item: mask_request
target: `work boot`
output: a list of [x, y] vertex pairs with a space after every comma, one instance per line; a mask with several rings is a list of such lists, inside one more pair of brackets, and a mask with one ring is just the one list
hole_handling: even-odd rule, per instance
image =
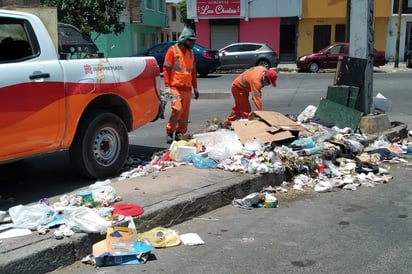
[[171, 144], [173, 141], [173, 133], [167, 133], [167, 144]]
[[183, 139], [182, 136], [183, 138], [183, 133], [179, 132], [176, 132], [175, 139], [175, 141], [179, 141]]

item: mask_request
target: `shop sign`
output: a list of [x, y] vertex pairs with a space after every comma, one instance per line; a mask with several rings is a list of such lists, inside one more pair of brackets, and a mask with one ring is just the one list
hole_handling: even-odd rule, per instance
[[240, 0], [197, 0], [197, 17], [240, 17]]

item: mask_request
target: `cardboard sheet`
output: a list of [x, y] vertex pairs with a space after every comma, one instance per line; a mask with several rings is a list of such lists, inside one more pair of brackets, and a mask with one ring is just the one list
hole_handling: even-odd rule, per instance
[[258, 140], [262, 143], [266, 143], [276, 141], [281, 141], [296, 137], [293, 133], [296, 132], [303, 132], [307, 135], [312, 135], [306, 129], [281, 113], [268, 111], [256, 111], [251, 113], [248, 121], [236, 121], [231, 124], [239, 137], [240, 142], [244, 144], [248, 141]]

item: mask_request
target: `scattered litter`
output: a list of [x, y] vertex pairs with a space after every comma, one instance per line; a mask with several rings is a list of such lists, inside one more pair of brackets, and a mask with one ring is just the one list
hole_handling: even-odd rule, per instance
[[146, 232], [140, 233], [137, 234], [137, 238], [141, 241], [146, 241], [152, 245], [157, 248], [167, 247], [171, 247], [175, 246], [180, 245], [181, 241], [179, 236], [177, 232], [175, 230], [161, 227], [156, 227]]
[[277, 199], [273, 194], [269, 193], [265, 193], [264, 208], [275, 208], [279, 207], [279, 204]]
[[188, 233], [180, 235], [181, 242], [185, 245], [188, 246], [201, 245], [205, 244], [204, 242], [197, 233]]
[[27, 206], [21, 205], [14, 206], [9, 209], [9, 213], [13, 221], [14, 227], [19, 228], [26, 228], [35, 230], [37, 226], [41, 225], [45, 225], [52, 221], [58, 213], [47, 205], [43, 203], [32, 205]]
[[98, 233], [105, 234], [106, 230], [111, 224], [111, 222], [107, 221], [103, 218], [98, 215], [97, 211], [87, 207], [81, 206], [79, 207], [69, 207], [64, 210], [64, 216], [65, 224], [70, 227], [73, 231], [78, 232], [94, 233]]
[[60, 240], [64, 238], [64, 236], [63, 232], [59, 230], [55, 230], [53, 234], [53, 236], [56, 240]]
[[144, 208], [136, 204], [126, 203], [117, 203], [113, 205], [113, 214], [125, 216], [129, 216], [134, 217], [142, 215], [144, 212]]
[[247, 208], [245, 209], [251, 208], [255, 206], [260, 202], [264, 202], [264, 198], [260, 193], [256, 192], [248, 195], [243, 198], [239, 199], [233, 199], [232, 204], [233, 206], [241, 208]]
[[199, 220], [214, 221], [219, 221], [219, 219], [215, 218], [209, 218], [197, 217], [192, 218], [195, 220]]
[[148, 259], [154, 248], [150, 243], [135, 240], [136, 238], [136, 230], [132, 219], [130, 219], [129, 224], [133, 223], [132, 227], [108, 227], [106, 235], [106, 239], [99, 242], [92, 246], [94, 263], [97, 266], [127, 265], [145, 264]]
[[17, 237], [24, 236], [32, 234], [32, 232], [30, 229], [26, 228], [13, 228], [11, 229], [10, 229], [0, 233], [0, 239], [4, 239]]

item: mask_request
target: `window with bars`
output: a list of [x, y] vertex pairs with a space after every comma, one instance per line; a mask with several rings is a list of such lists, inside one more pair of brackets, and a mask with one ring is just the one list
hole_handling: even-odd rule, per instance
[[158, 0], [158, 11], [161, 12], [165, 12], [165, 1], [163, 0]]
[[148, 9], [152, 9], [153, 10], [154, 9], [154, 5], [153, 0], [146, 0], [146, 8]]
[[151, 45], [155, 45], [156, 43], [156, 35], [157, 34], [153, 33], [151, 35]]
[[[402, 5], [402, 14], [412, 14], [412, 0], [403, 0]], [[393, 14], [398, 14], [399, 2], [399, 0], [394, 0], [393, 5]]]
[[177, 18], [177, 8], [173, 6], [171, 9], [171, 20], [174, 22], [176, 22]]

